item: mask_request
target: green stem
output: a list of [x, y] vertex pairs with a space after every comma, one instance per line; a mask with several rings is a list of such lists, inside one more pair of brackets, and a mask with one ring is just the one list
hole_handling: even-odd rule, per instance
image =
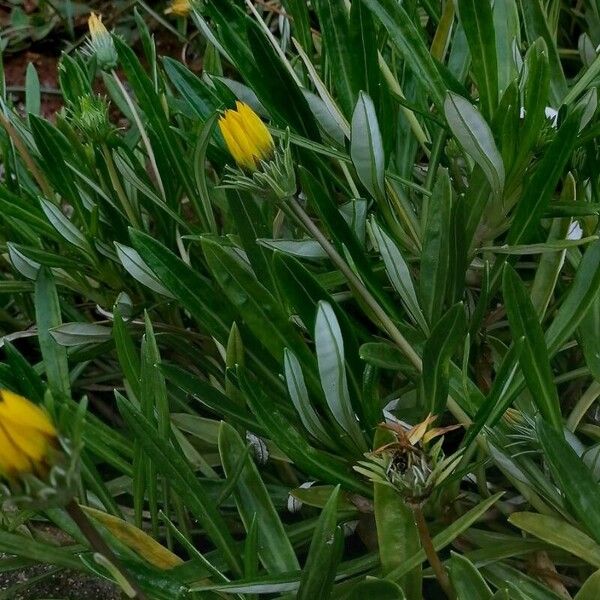
[[383, 327], [417, 370], [422, 372], [422, 360], [377, 301], [341, 256], [333, 245], [323, 234], [306, 213], [296, 199], [291, 198], [283, 205], [290, 208], [294, 215], [306, 230], [320, 244], [334, 264], [340, 271], [366, 304], [373, 312]]
[[98, 532], [89, 519], [75, 500], [71, 500], [66, 507], [67, 512], [75, 522], [85, 537], [89, 542], [93, 550], [102, 555], [115, 567], [116, 567], [127, 582], [135, 592], [137, 600], [146, 600], [146, 597], [139, 587], [136, 581], [120, 566], [120, 562], [116, 556]]
[[113, 70], [111, 73], [132, 114], [148, 156], [157, 183], [161, 193], [162, 198], [166, 201], [166, 195], [162, 180], [151, 143], [137, 110], [128, 92], [115, 71]]
[[[290, 198], [280, 204], [283, 212], [290, 213], [321, 246], [335, 266], [339, 269], [350, 285], [372, 311], [392, 340], [405, 355], [418, 372], [422, 374], [423, 368], [422, 359], [415, 351], [385, 311], [342, 257], [333, 245], [313, 222], [295, 198]], [[471, 422], [469, 417], [452, 397], [448, 397], [448, 408], [461, 424], [467, 428]]]

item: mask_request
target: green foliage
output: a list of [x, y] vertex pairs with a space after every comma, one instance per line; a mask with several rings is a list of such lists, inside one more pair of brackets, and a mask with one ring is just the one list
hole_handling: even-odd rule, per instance
[[[0, 516], [0, 571], [41, 563], [107, 577], [126, 589], [125, 571], [148, 598], [420, 598], [501, 599], [596, 598], [600, 584], [599, 433], [595, 404], [600, 396], [600, 209], [598, 88], [600, 68], [600, 7], [593, 1], [576, 4], [534, 0], [387, 0], [248, 2], [195, 2], [189, 15], [170, 22], [141, 1], [132, 38], [113, 37], [120, 68], [102, 73], [94, 57], [71, 48], [61, 59], [59, 80], [64, 107], [51, 121], [40, 116], [40, 78], [27, 69], [25, 115], [2, 84], [0, 112], [0, 333], [3, 345], [0, 385], [42, 404], [48, 390], [66, 448], [81, 398], [89, 399], [77, 491], [78, 503], [119, 519], [99, 529], [119, 559], [115, 565], [93, 556], [98, 548], [60, 506], [23, 509], [18, 497]], [[221, 185], [233, 160], [217, 124], [221, 111], [233, 108], [237, 99], [246, 103], [270, 126], [277, 160], [294, 165], [297, 189], [289, 198]], [[201, 75], [173, 58], [159, 57], [146, 16], [172, 28], [204, 62]], [[153, 547], [137, 528], [152, 536], [176, 565], [157, 567]], [[59, 549], [40, 533], [40, 522], [70, 535]], [[11, 47], [26, 42], [8, 30]]]

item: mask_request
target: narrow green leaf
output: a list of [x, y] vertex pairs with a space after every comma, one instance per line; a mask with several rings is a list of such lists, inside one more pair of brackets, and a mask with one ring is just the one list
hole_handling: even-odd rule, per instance
[[334, 575], [340, 556], [336, 554], [336, 547], [335, 540], [337, 525], [337, 515], [338, 501], [340, 489], [338, 485], [332, 492], [326, 504], [322, 510], [314, 530], [306, 561], [303, 568], [297, 596], [298, 600], [312, 600], [320, 596], [325, 598], [329, 595], [335, 575]]
[[562, 431], [562, 418], [557, 390], [553, 382], [553, 377], [544, 335], [537, 315], [523, 284], [516, 272], [512, 267], [506, 264], [503, 279], [503, 294], [512, 334], [515, 339], [524, 338], [523, 350], [520, 355], [520, 361], [525, 379], [532, 394], [533, 399], [544, 418], [558, 430]]
[[341, 331], [334, 312], [330, 304], [320, 300], [318, 307], [315, 325], [315, 342], [319, 372], [322, 386], [328, 406], [339, 425], [350, 437], [355, 445], [363, 451], [367, 451], [363, 434], [358, 423], [349, 395], [345, 366], [344, 347]]
[[449, 564], [449, 569], [451, 581], [458, 598], [461, 600], [490, 600], [492, 597], [492, 593], [482, 576], [470, 560], [464, 556], [453, 552]]
[[235, 485], [234, 495], [239, 513], [248, 532], [255, 517], [260, 524], [258, 535], [258, 552], [265, 569], [272, 574], [279, 574], [297, 570], [299, 566], [296, 556], [267, 490], [253, 461], [246, 454], [246, 446], [235, 429], [226, 423], [222, 421], [219, 432], [219, 451], [226, 476], [230, 477], [240, 461], [244, 461], [244, 465]]
[[25, 104], [26, 112], [29, 114], [40, 115], [41, 103], [40, 83], [38, 74], [33, 63], [31, 62], [27, 64], [25, 83]]
[[216, 509], [212, 501], [200, 484], [188, 462], [167, 441], [159, 439], [151, 423], [138, 411], [121, 397], [117, 397], [117, 401], [120, 411], [128, 425], [147, 453], [151, 457], [159, 472], [167, 478], [172, 486], [184, 501], [189, 510], [205, 529], [209, 537], [222, 554], [227, 563], [234, 573], [241, 575], [242, 569], [241, 564], [234, 541], [223, 518]]
[[35, 304], [38, 339], [45, 367], [49, 388], [59, 398], [65, 397], [70, 399], [70, 379], [66, 349], [57, 343], [51, 332], [52, 329], [62, 324], [62, 319], [58, 295], [53, 275], [48, 269], [43, 268], [38, 271], [35, 287]]
[[600, 546], [591, 538], [575, 527], [564, 520], [553, 516], [529, 512], [512, 513], [508, 519], [511, 524], [528, 533], [576, 556], [596, 567], [600, 567]]
[[409, 15], [403, 5], [395, 0], [362, 0], [365, 4], [381, 22], [389, 34], [390, 39], [397, 48], [409, 66], [414, 76], [420, 81], [431, 96], [438, 109], [442, 109], [446, 92], [446, 86], [431, 55], [425, 43], [423, 35]]
[[552, 102], [552, 106], [560, 106], [567, 92], [567, 85], [556, 43], [547, 21], [545, 10], [541, 0], [518, 0], [523, 18], [522, 20], [527, 38], [530, 44], [534, 44], [537, 39], [542, 37], [548, 48], [551, 80]]
[[466, 327], [466, 318], [463, 303], [458, 303], [449, 309], [442, 317], [432, 331], [424, 346], [423, 355], [423, 375], [421, 379], [421, 387], [423, 400], [427, 411], [433, 414], [440, 414], [445, 407], [449, 390], [449, 382], [450, 362], [457, 345], [464, 335]]
[[288, 392], [300, 419], [307, 431], [323, 444], [331, 448], [335, 448], [335, 445], [326, 431], [317, 413], [311, 404], [299, 361], [293, 353], [287, 347], [284, 351], [284, 368], [285, 376]]
[[498, 86], [500, 95], [502, 95], [512, 81], [514, 81], [518, 74], [518, 70], [515, 58], [514, 50], [515, 46], [520, 48], [520, 26], [518, 8], [516, 0], [496, 0], [493, 4], [493, 22], [495, 33], [496, 50], [498, 74]]
[[482, 111], [489, 121], [493, 116], [498, 103], [498, 67], [496, 49], [496, 38], [491, 3], [487, 0], [458, 0], [458, 9], [461, 22], [465, 32], [471, 53], [472, 67], [479, 92]]
[[382, 258], [389, 278], [396, 291], [400, 296], [407, 311], [413, 320], [420, 328], [425, 333], [429, 331], [429, 327], [420, 307], [412, 278], [408, 266], [399, 249], [392, 239], [379, 225], [373, 216], [370, 222], [370, 232]]
[[353, 62], [352, 55], [355, 49], [351, 47], [349, 35], [349, 15], [344, 0], [315, 0], [314, 5], [319, 19], [324, 46], [327, 50], [326, 55], [331, 70], [333, 84], [338, 93], [340, 105], [345, 115], [351, 115], [356, 99], [356, 87], [353, 80], [356, 76], [356, 66]]
[[557, 483], [567, 500], [579, 522], [583, 525], [596, 542], [600, 544], [600, 489], [590, 470], [565, 440], [563, 434], [553, 429], [541, 419], [537, 419], [536, 427], [545, 458]]
[[384, 185], [385, 171], [385, 159], [382, 139], [372, 99], [365, 93], [361, 91], [352, 116], [350, 154], [358, 176], [361, 182], [373, 197], [380, 202], [385, 201]]
[[446, 169], [439, 169], [437, 179], [432, 195], [429, 200], [423, 238], [419, 284], [419, 293], [424, 312], [430, 324], [435, 324], [439, 318], [442, 312], [446, 295], [447, 281], [449, 269], [450, 253], [449, 239], [451, 227], [452, 191], [449, 175]]
[[448, 92], [444, 104], [444, 111], [449, 127], [465, 151], [483, 171], [489, 183], [496, 198], [501, 199], [505, 181], [505, 171], [501, 155], [497, 148], [490, 128], [482, 116], [473, 106], [470, 101], [452, 92]]

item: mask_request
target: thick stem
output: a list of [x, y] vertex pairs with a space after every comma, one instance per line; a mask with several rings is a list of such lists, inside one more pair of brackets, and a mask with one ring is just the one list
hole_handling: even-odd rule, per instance
[[135, 592], [137, 600], [146, 600], [146, 597], [139, 587], [137, 583], [120, 564], [119, 560], [104, 540], [90, 521], [86, 514], [82, 511], [79, 505], [75, 500], [71, 500], [66, 507], [67, 512], [75, 522], [94, 550], [105, 557], [110, 563], [116, 567]]
[[433, 544], [429, 531], [421, 506], [417, 504], [411, 504], [411, 506], [419, 534], [422, 546], [432, 569], [440, 586], [443, 590], [447, 597], [453, 599], [455, 595], [448, 576], [441, 562]]

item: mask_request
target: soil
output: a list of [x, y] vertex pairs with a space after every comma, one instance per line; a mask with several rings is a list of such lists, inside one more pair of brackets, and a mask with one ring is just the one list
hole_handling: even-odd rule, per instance
[[40, 566], [8, 573], [0, 574], [0, 592], [19, 584], [26, 588], [10, 598], [14, 600], [120, 600], [123, 596], [111, 583], [76, 572], [70, 571], [61, 571], [44, 578], [40, 582], [31, 586], [27, 583], [32, 579], [51, 571], [52, 567]]

